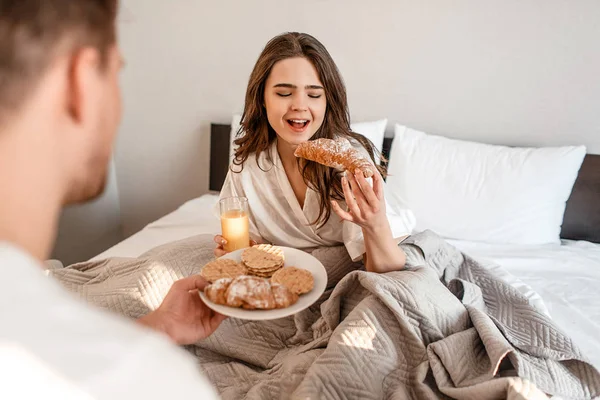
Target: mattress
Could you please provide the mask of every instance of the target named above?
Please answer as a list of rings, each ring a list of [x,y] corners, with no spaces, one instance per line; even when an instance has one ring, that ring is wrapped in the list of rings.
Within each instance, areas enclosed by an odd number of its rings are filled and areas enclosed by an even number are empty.
[[[600,368],[600,297],[598,290],[600,286],[600,245],[581,241],[564,241],[559,245],[522,246],[516,245],[497,245],[460,241],[448,241],[453,245],[476,259],[487,262],[492,269],[525,295],[533,305],[550,315],[565,332],[570,336],[597,368]],[[148,225],[144,229],[97,256],[93,259],[101,259],[109,257],[136,257],[157,246],[199,234],[220,234],[220,221],[213,211],[219,195],[209,194],[189,201],[173,212]]]

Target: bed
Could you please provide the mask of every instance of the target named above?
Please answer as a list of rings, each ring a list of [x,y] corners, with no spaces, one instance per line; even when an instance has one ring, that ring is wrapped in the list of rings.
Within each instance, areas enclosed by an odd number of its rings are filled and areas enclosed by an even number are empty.
[[[580,170],[565,212],[560,244],[542,245],[492,245],[473,241],[448,240],[451,244],[478,259],[486,262],[508,281],[553,318],[565,332],[573,338],[596,367],[600,368],[600,298],[596,289],[600,286],[600,209],[597,205],[600,198],[600,155],[587,155]],[[173,212],[147,225],[144,229],[92,259],[99,260],[110,257],[135,257],[157,246],[200,234],[215,234],[220,232],[220,223],[212,211],[218,200],[218,192],[227,174],[228,157],[218,156],[229,154],[231,125],[213,124],[211,134],[211,150],[210,193],[188,201]],[[393,138],[385,137],[383,144],[383,155],[388,157]]]
[[[573,178],[572,189],[564,213],[560,241],[554,244],[494,244],[470,240],[439,240],[434,256],[448,243],[452,244],[445,252],[464,252],[486,271],[484,280],[502,281],[503,288],[495,287],[487,291],[486,300],[517,290],[536,311],[531,317],[497,314],[500,329],[515,318],[518,336],[522,329],[532,331],[537,338],[554,337],[567,334],[559,343],[574,343],[596,368],[600,368],[600,300],[596,293],[600,278],[600,213],[596,203],[600,196],[600,156],[587,155]],[[192,268],[191,273],[204,264],[187,257],[191,254],[199,254],[202,261],[212,253],[212,236],[220,231],[220,223],[213,210],[218,200],[218,192],[227,172],[231,143],[231,126],[214,124],[212,128],[210,186],[211,192],[187,202],[173,212],[149,224],[139,232],[95,257],[79,271],[77,266],[68,271],[54,273],[69,288],[78,292],[90,302],[102,306],[111,303],[114,310],[136,318],[159,304],[157,300],[181,272],[173,273],[178,268]],[[237,398],[247,393],[257,397],[287,389],[273,385],[287,375],[286,363],[308,362],[306,357],[295,356],[290,343],[284,344],[277,340],[283,325],[257,325],[245,330],[243,321],[228,321],[229,328],[220,331],[218,337],[195,349],[195,355],[202,360],[203,370],[218,387],[223,398]],[[351,365],[377,361],[373,356],[366,356],[360,349],[367,345],[362,337],[358,343],[359,350],[351,350],[343,343],[353,338],[344,337],[343,342],[329,341],[328,349],[339,355],[351,351],[357,359],[348,365],[334,364],[345,373],[336,375],[338,388],[346,388],[351,382],[358,382],[354,395],[364,397],[363,389],[386,376],[384,371],[379,371],[380,375],[361,382],[356,381],[363,370]],[[126,300],[120,302],[106,301],[106,288],[101,280],[93,278],[94,286],[82,285],[83,280],[91,278],[85,271],[105,266],[108,261],[114,274],[124,267],[129,272],[139,264],[138,278],[124,279],[114,275],[110,279],[122,280],[125,286],[110,286],[110,296]],[[283,370],[270,370],[267,363],[276,353],[263,355],[259,350],[264,347],[261,337],[276,334],[270,340],[272,347],[284,346],[278,352]],[[327,364],[321,371],[317,362],[304,377],[310,384],[299,389],[315,390],[332,366]],[[241,333],[247,344],[237,349],[234,358],[241,360],[230,364],[229,351],[221,344],[236,342],[243,339],[229,337],[233,332]],[[544,372],[546,383],[562,380],[562,372]],[[554,321],[552,329],[547,325],[534,328],[544,313]],[[149,279],[159,283],[153,292],[147,292],[147,284],[134,284],[133,279],[144,283]],[[387,138],[382,142],[383,155],[388,156],[394,139]],[[385,357],[372,368],[384,368],[391,352],[383,350]],[[480,364],[476,363],[462,371],[477,371]],[[231,385],[232,380],[244,379],[245,385]],[[451,257],[447,257],[441,264],[451,265]],[[161,247],[168,257],[161,261]],[[351,319],[348,325],[352,331],[356,329]],[[378,383],[369,390],[382,390]],[[258,369],[248,369],[246,364],[255,365]],[[273,371],[283,375],[269,377]],[[460,346],[447,354],[456,354]],[[557,393],[546,386],[547,393]],[[358,293],[353,289],[346,296]],[[433,304],[442,304],[437,297]],[[491,310],[497,309],[492,300]],[[568,354],[565,360],[574,360]],[[572,388],[561,393],[571,393]],[[380,331],[388,332],[389,326]],[[249,337],[243,334],[252,331]]]

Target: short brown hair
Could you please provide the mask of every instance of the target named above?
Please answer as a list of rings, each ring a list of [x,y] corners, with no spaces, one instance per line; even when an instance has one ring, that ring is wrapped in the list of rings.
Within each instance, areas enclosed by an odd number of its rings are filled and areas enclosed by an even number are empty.
[[[96,47],[100,52],[104,61],[108,50],[116,41],[115,23],[118,0],[0,0],[0,122],[6,112],[18,108],[36,85],[44,72],[59,52],[65,48],[70,51],[85,47]]]

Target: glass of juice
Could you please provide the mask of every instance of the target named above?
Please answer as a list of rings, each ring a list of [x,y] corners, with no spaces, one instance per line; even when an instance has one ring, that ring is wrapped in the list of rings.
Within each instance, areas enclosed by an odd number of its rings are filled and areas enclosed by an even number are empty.
[[[248,200],[244,197],[228,197],[220,200],[220,215],[222,231],[222,235],[227,242],[224,246],[224,251],[231,252],[240,249],[249,247],[250,243],[249,230],[248,207]]]

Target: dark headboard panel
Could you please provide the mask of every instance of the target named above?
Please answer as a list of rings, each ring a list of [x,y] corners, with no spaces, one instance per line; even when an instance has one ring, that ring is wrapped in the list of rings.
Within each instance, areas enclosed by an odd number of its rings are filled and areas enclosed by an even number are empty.
[[[585,240],[600,243],[600,155],[588,155],[585,158],[567,204],[561,234],[562,239]],[[210,191],[220,191],[228,170],[229,163],[230,125],[218,124],[211,124],[211,130]],[[389,158],[393,137],[385,137],[382,152],[385,157]]]
[[[220,191],[227,174],[229,165],[230,137],[231,125],[217,124],[211,124],[210,151],[210,167],[209,190],[214,191]]]
[[[576,181],[566,207],[562,228],[561,237],[566,239],[583,240],[600,243],[600,155],[588,155],[585,158],[580,170]]]

